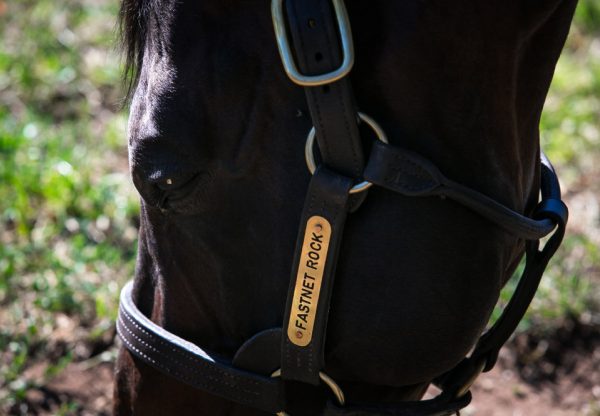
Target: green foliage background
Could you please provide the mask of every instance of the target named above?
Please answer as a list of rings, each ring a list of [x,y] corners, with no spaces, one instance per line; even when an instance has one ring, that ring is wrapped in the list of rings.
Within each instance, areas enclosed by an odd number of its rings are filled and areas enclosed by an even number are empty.
[[[33,382],[22,374],[36,362],[50,360],[41,384],[72,360],[86,360],[112,344],[119,288],[132,275],[136,249],[138,200],[127,174],[126,113],[120,110],[120,60],[115,50],[117,1],[66,0],[14,1],[8,3],[0,0],[0,379],[0,415],[21,400]],[[102,359],[113,359],[109,352]]]
[[[123,92],[120,86],[120,60],[115,50],[115,24],[118,2],[105,0],[27,0],[0,3],[0,412],[28,412],[18,404],[29,390],[61,371],[71,360],[114,360],[113,338],[119,287],[132,275],[136,248],[137,198],[127,173],[126,134],[126,114],[118,109]],[[561,58],[542,120],[543,141],[545,149],[558,168],[571,210],[571,224],[566,241],[549,269],[521,330],[552,331],[569,318],[600,327],[600,180],[600,133],[598,119],[600,112],[600,0],[581,0],[566,50]],[[33,381],[24,375],[28,368],[41,361],[47,362],[42,379]],[[59,411],[66,414],[76,410],[77,404],[68,404]],[[515,284],[511,282],[501,296],[506,302]]]

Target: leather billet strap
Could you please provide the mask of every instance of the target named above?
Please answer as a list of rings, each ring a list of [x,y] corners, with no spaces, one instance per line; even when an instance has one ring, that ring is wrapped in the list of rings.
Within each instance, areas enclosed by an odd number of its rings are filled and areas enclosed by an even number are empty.
[[[433,196],[447,197],[465,206],[516,236],[525,240],[538,240],[552,232],[556,225],[556,221],[549,217],[529,218],[503,205],[483,194],[451,180],[444,176],[434,164],[418,154],[387,144],[376,142],[373,147],[364,175],[366,180],[390,190],[406,196],[416,196],[420,197]],[[553,200],[554,209],[567,210],[560,198],[560,193],[556,176],[552,170],[545,167],[549,163],[544,156],[542,162],[542,203],[550,203],[545,201]]]
[[[364,165],[364,160],[358,126],[357,112],[349,79],[345,77],[337,81],[316,87],[305,87],[306,97],[324,165],[336,172],[352,178],[360,178]],[[296,61],[300,71],[308,75],[327,73],[340,66],[342,59],[342,51],[336,30],[337,26],[334,12],[330,1],[316,0],[285,0],[285,5]]]
[[[325,335],[335,272],[345,223],[349,208],[349,192],[352,185],[352,179],[333,173],[321,165],[315,172],[310,183],[300,223],[293,262],[293,266],[283,325],[281,363],[281,374],[284,379],[294,380],[316,385],[320,383],[319,372],[325,367],[324,354]]]
[[[235,368],[227,363],[220,362],[203,349],[165,330],[146,317],[135,305],[132,298],[133,282],[128,282],[121,293],[117,326],[117,332],[130,353],[145,363],[185,384],[243,405],[274,413],[282,411],[284,407],[284,398],[283,385],[280,380],[251,373]]]

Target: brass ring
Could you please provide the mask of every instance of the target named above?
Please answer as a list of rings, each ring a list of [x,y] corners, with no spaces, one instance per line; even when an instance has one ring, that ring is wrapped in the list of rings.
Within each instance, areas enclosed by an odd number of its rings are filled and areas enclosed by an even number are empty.
[[[342,390],[339,386],[333,379],[323,372],[319,372],[319,378],[330,388],[337,400],[339,405],[342,406],[345,404],[345,399],[344,394]],[[281,376],[281,369],[278,369],[271,374],[271,378],[276,378]],[[282,411],[275,414],[278,416],[290,416],[286,412]]]
[[[316,164],[313,150],[316,134],[316,130],[313,126],[308,135],[305,147],[305,157],[308,168],[312,175],[316,169]],[[375,132],[377,139],[384,143],[389,143],[386,134],[375,120],[363,113],[359,112],[357,113],[361,121],[363,121]],[[372,183],[367,181],[363,181],[354,186],[349,193],[354,194],[362,192],[372,186]]]

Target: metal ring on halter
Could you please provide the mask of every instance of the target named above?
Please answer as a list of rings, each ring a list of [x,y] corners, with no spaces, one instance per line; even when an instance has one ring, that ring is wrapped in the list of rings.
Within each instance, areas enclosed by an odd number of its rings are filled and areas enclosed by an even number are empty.
[[[316,130],[313,126],[308,135],[305,147],[305,158],[309,171],[313,174],[316,169],[316,164],[314,156],[313,149],[316,134]],[[365,122],[375,133],[378,139],[384,143],[388,143],[387,135],[375,120],[363,113],[359,112],[357,113],[361,121]],[[362,192],[372,186],[372,182],[364,181],[354,186],[350,191],[350,194],[354,194]]]
[[[343,392],[339,386],[333,379],[323,372],[319,372],[319,376],[322,381],[329,387],[335,396],[338,403],[342,407],[345,403],[345,398]],[[271,377],[276,378],[281,376],[281,368],[271,374]],[[278,416],[290,416],[286,412],[282,411],[275,414]]]

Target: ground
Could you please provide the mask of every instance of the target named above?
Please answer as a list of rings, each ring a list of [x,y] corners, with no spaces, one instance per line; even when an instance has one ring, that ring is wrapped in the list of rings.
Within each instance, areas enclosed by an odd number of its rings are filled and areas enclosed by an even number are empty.
[[[490,372],[482,375],[472,389],[474,402],[464,411],[464,415],[509,416],[584,416],[600,416],[600,344],[597,334],[595,340],[583,348],[578,348],[563,350],[558,361],[550,359],[547,355],[545,360],[536,360],[535,354],[553,355],[547,343],[541,342],[536,349],[523,349],[520,354],[516,349],[503,351],[498,365]],[[534,362],[526,365],[522,360],[529,359]]]

